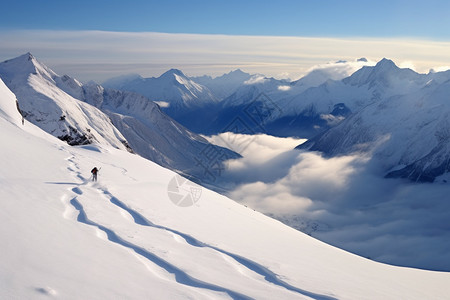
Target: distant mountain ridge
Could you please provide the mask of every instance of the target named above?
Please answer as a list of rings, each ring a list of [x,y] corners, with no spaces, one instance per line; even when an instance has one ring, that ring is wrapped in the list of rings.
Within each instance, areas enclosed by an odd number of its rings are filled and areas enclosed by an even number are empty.
[[[180,70],[173,69],[168,71],[157,78],[143,78],[139,76],[131,75],[113,78],[104,83],[108,86],[123,90],[131,90],[142,94],[156,101],[163,101],[162,110],[176,120],[194,132],[205,134],[215,134],[231,129],[236,118],[243,119],[243,128],[236,129],[237,133],[266,133],[279,136],[293,136],[311,137],[329,127],[327,121],[319,116],[323,113],[328,115],[333,114],[335,102],[323,111],[316,112],[312,107],[305,107],[301,112],[296,108],[286,108],[282,106],[293,97],[311,88],[316,87],[333,78],[342,78],[350,68],[346,62],[340,62],[313,70],[304,77],[296,81],[284,80],[269,78],[259,74],[250,74],[238,69],[218,77],[204,76],[187,78]],[[204,89],[208,89],[210,93],[206,98],[195,96],[191,104],[182,102],[180,92],[180,83],[193,82]],[[258,121],[253,118],[248,118],[249,104],[254,112],[266,110],[268,106],[276,107],[277,114],[271,114],[271,118]],[[356,63],[361,66],[367,63],[367,59]],[[171,80],[175,76],[184,80]]]

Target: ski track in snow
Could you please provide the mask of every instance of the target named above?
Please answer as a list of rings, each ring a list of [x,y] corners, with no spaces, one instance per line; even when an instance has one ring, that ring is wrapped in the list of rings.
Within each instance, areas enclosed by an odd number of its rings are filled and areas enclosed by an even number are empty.
[[[83,194],[81,187],[86,186],[88,182],[77,169],[79,170],[78,164],[74,160],[74,156],[70,156],[67,160],[69,164],[68,170],[76,173],[76,176],[83,182],[69,190],[76,194],[69,202],[70,204],[78,213],[76,220],[81,223],[92,226],[106,234],[107,240],[134,251],[137,254],[149,261],[155,264],[169,273],[174,275],[176,282],[193,287],[206,289],[218,292],[222,292],[227,294],[234,299],[252,299],[252,298],[242,294],[223,287],[208,283],[194,278],[179,268],[145,249],[135,244],[129,242],[120,237],[117,233],[107,227],[92,221],[88,218],[85,210],[82,204],[78,201],[77,197]],[[64,216],[69,215],[65,211]]]
[[[249,271],[261,276],[269,283],[310,298],[320,300],[335,300],[335,298],[310,292],[294,286],[280,279],[280,276],[260,264],[256,262],[241,256],[202,242],[191,236],[180,231],[156,224],[150,221],[138,212],[127,205],[112,194],[106,188],[100,187],[88,186],[88,180],[81,174],[79,165],[75,160],[75,156],[72,155],[66,159],[70,165],[66,168],[75,174],[75,176],[83,182],[68,190],[75,194],[71,199],[64,194],[62,201],[67,205],[69,205],[78,212],[74,217],[78,222],[95,227],[98,231],[97,236],[101,237],[106,233],[106,239],[111,242],[129,249],[133,251],[142,258],[158,266],[169,273],[174,275],[175,281],[181,284],[196,288],[201,288],[228,294],[232,299],[252,299],[251,297],[218,285],[210,283],[194,278],[178,267],[153,253],[136,244],[130,242],[122,238],[113,230],[89,219],[85,210],[78,197],[83,195],[83,187],[92,188],[107,196],[110,202],[131,216],[132,220],[136,225],[155,228],[171,233],[177,242],[185,241],[189,246],[200,248],[208,248],[222,255],[225,261],[234,267],[236,271],[242,274],[243,267]],[[66,218],[70,218],[69,208],[66,209],[63,215]],[[127,169],[109,164],[114,167],[122,169],[122,173],[126,175]]]
[[[114,196],[108,190],[103,190],[104,194],[109,195],[111,203],[116,205],[130,214],[137,225],[148,226],[164,230],[174,234],[176,237],[180,237],[190,245],[196,247],[206,247],[218,252],[232,259],[248,269],[264,277],[266,281],[285,288],[291,291],[296,292],[314,299],[323,300],[331,300],[335,298],[317,294],[306,291],[289,284],[280,279],[278,275],[271,271],[267,268],[251,260],[246,258],[211,245],[206,244],[185,233],[163,226],[152,223],[138,212],[130,208]]]
[[[193,287],[207,289],[214,291],[223,292],[227,294],[234,299],[253,299],[242,294],[223,287],[208,283],[194,278],[174,265],[139,246],[129,242],[123,239],[112,230],[104,226],[94,222],[88,219],[84,209],[80,202],[75,197],[70,200],[71,205],[79,212],[76,220],[87,225],[93,226],[106,233],[108,240],[112,242],[130,249],[175,276],[175,280],[179,283]]]

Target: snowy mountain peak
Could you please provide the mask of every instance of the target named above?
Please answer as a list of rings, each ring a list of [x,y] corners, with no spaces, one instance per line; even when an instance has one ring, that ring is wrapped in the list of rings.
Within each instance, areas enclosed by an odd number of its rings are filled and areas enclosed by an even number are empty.
[[[33,55],[29,52],[12,59],[5,61],[6,63],[25,64],[29,65],[30,66],[36,66],[34,67],[41,65]]]
[[[231,71],[228,73],[224,75],[249,75],[249,74],[245,72],[240,69],[236,69],[236,70]]]
[[[37,61],[35,57],[29,52],[26,53],[10,60],[11,61],[32,61],[36,62]]]
[[[29,52],[28,52],[14,59],[19,60],[24,60],[31,61],[36,60],[34,56]]]
[[[378,62],[375,66],[375,69],[380,70],[397,69],[399,69],[393,61],[389,59],[385,58],[384,58]]]
[[[186,77],[187,77],[181,70],[172,68],[161,75],[160,78],[172,78],[177,75],[177,76]]]
[[[4,61],[3,63],[0,63],[0,72],[10,77],[13,77],[18,79],[25,80],[32,74],[41,76],[49,80],[53,80],[53,78],[57,74],[51,70],[43,64],[38,61],[30,52],[27,53],[12,59]]]

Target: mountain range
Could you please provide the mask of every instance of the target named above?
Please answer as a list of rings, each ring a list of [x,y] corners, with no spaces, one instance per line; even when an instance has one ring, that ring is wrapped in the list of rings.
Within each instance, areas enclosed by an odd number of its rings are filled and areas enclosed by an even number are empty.
[[[210,283],[200,271],[202,280],[193,280],[199,273],[183,271],[193,266],[181,264],[174,257],[169,265],[147,250],[151,245],[125,238],[131,229],[125,223],[133,219],[135,224],[150,227],[154,224],[150,219],[161,199],[188,199],[196,209],[202,206],[196,202],[205,193],[219,206],[226,201],[204,187],[227,192],[230,185],[242,183],[257,201],[261,197],[311,201],[319,218],[309,220],[295,211],[284,216],[268,211],[268,215],[276,217],[295,228],[306,228],[317,237],[364,256],[370,246],[352,248],[351,244],[384,245],[372,242],[390,235],[402,237],[402,248],[413,238],[415,246],[423,241],[432,241],[428,247],[445,248],[447,227],[443,221],[447,216],[445,197],[450,170],[450,71],[421,74],[406,68],[399,68],[392,60],[384,59],[375,64],[363,66],[348,76],[314,70],[301,79],[294,81],[270,78],[237,70],[216,78],[206,76],[189,78],[180,70],[172,69],[157,78],[144,78],[135,74],[113,79],[102,85],[92,82],[84,83],[67,75],[59,75],[29,53],[0,63],[0,81],[2,140],[11,141],[2,151],[1,199],[19,199],[28,205],[46,197],[35,190],[47,191],[54,198],[62,194],[61,202],[65,204],[63,215],[66,219],[96,228],[106,235],[109,242],[135,252],[148,260],[183,278],[175,283],[195,287],[202,286],[236,299],[244,295],[262,296],[251,289],[231,288],[222,277],[217,284]],[[242,173],[279,168],[270,182],[225,182],[220,173],[227,171],[227,160],[241,158],[240,153],[210,143],[201,134],[215,134],[233,131],[235,137],[260,133],[281,136],[307,137],[308,141],[290,151],[272,159],[267,168],[250,168]],[[255,258],[239,246],[231,247],[239,256],[216,246],[218,241],[206,233],[207,244],[214,253],[207,259],[222,264],[213,258],[218,256],[237,261],[239,270],[247,266],[252,277],[261,276],[285,290],[277,295],[329,299],[362,296],[349,288],[328,290],[317,288],[317,283],[298,289],[298,278],[290,273],[291,281],[279,281],[272,271],[274,265],[265,263],[274,255],[261,255]],[[309,177],[299,167],[314,171],[315,166],[309,166],[308,156],[319,161],[336,161],[350,157],[369,158],[370,164],[355,163],[344,171],[350,174],[358,168],[370,168],[360,181],[342,183],[351,189],[360,184],[354,194],[326,194],[327,178],[322,183],[319,175]],[[192,221],[179,212],[166,212],[154,218],[173,234],[178,242],[182,238],[196,248],[205,245],[203,239],[190,239],[200,230],[197,226],[187,235],[178,233]],[[214,230],[230,236],[249,224],[245,223],[222,232],[224,210],[237,208],[228,204],[214,212],[214,217],[206,217],[212,206],[200,214],[187,214],[192,218],[204,219],[214,225]],[[374,181],[388,182],[388,186],[409,182],[382,178],[402,178],[415,182],[438,182],[432,185],[406,184],[400,188],[366,198],[362,192]],[[372,232],[372,241],[353,238],[354,229],[337,219],[347,217],[360,229],[363,217],[369,215],[376,221],[363,227]],[[99,185],[89,184],[86,174],[93,165],[104,166],[102,172],[112,176]],[[426,254],[419,255],[423,261],[402,264],[447,271],[448,265],[440,262],[438,258],[428,259]],[[128,216],[119,222],[121,229],[111,226],[119,217],[96,219],[98,211],[109,211],[109,202]],[[155,196],[145,218],[138,212],[148,209],[143,198],[137,206],[130,199],[139,198],[141,194]],[[414,227],[430,238],[421,240],[405,230],[405,224],[415,224],[416,218],[423,219]],[[46,169],[46,164],[67,164],[67,168],[50,167],[51,171],[43,171],[44,182],[38,178],[39,170]],[[186,258],[169,243],[165,244],[161,253],[173,252],[175,256]],[[395,263],[383,249],[379,249],[376,260]],[[30,179],[36,187],[22,197],[19,192]],[[110,199],[99,206],[87,200],[96,199],[100,195]],[[7,212],[19,217],[22,209],[7,205]],[[402,213],[383,217],[377,212],[390,211],[394,208]],[[406,196],[413,187],[420,195],[412,201]],[[338,243],[340,230],[348,230],[349,237]],[[431,196],[422,186],[433,186],[439,191]],[[229,163],[239,168],[246,166],[244,159]],[[17,166],[31,176],[25,178],[13,169]],[[38,286],[40,292],[50,294],[54,289]],[[417,294],[402,290],[401,294],[416,298]],[[324,190],[325,199],[313,188],[317,186]],[[288,193],[290,187],[299,189],[297,195]],[[229,242],[239,244],[241,238],[230,238]],[[49,209],[60,212],[61,208],[56,204]],[[341,216],[338,207],[348,212],[347,216]],[[414,257],[420,249],[414,249],[408,257]],[[379,177],[367,176],[374,169]],[[270,247],[261,240],[257,247]],[[201,183],[203,187],[191,183],[186,178]],[[298,257],[288,252],[288,261]],[[345,259],[351,266],[360,262]],[[185,177],[180,177],[160,166],[174,171]],[[385,185],[371,185],[372,191]],[[376,271],[366,267],[375,274],[388,274]],[[130,91],[130,85],[141,90]],[[246,212],[243,218],[254,218]],[[141,158],[157,162],[157,166]],[[181,219],[180,223],[165,220]],[[325,203],[323,199],[339,204]],[[254,157],[264,157],[262,152]],[[371,285],[366,280],[361,285]],[[63,192],[69,186],[69,194]]]
[[[31,120],[38,125],[50,119],[36,120],[25,107],[27,118],[23,125],[17,103],[28,103],[18,98],[0,79],[0,137],[3,142],[0,148],[0,240],[4,241],[0,258],[0,299],[39,299],[50,298],[73,299],[317,299],[325,300],[346,299],[445,299],[450,293],[450,277],[448,273],[428,271],[381,264],[328,245],[216,193],[183,179],[177,174],[137,155],[124,151],[119,139],[94,143],[73,147],[51,135],[26,120]],[[32,94],[38,82],[53,83],[47,78],[41,78],[43,70],[35,69],[32,73],[30,86],[23,86],[21,90]],[[93,165],[102,166],[98,182],[89,181],[89,171]],[[62,97],[54,85],[42,87],[42,93],[53,96],[48,89]],[[76,107],[83,107],[89,104],[78,104],[75,98],[64,95],[64,99]],[[180,207],[180,199],[189,199],[189,207]],[[77,83],[65,77],[67,83],[76,89]],[[95,131],[92,138],[100,139]],[[89,107],[99,115],[98,109]],[[41,96],[40,101],[49,101]]]
[[[204,138],[190,131],[163,113],[158,105],[143,96],[133,92],[108,89],[94,83],[83,84],[67,75],[60,76],[37,60],[32,54],[28,53],[19,57],[0,63],[0,76],[6,84],[16,95],[21,109],[25,118],[51,134],[73,145],[97,143],[108,145],[121,149],[127,149],[191,178],[204,183],[213,183],[225,160],[240,157],[237,153],[211,144]],[[208,156],[211,152],[218,154],[212,159]]]
[[[450,124],[448,120],[450,112],[449,98],[450,84],[450,72],[419,74],[409,69],[400,69],[390,60],[384,59],[373,67],[365,67],[343,80],[340,84],[350,90],[354,90],[354,95],[369,95],[359,99],[360,105],[357,101],[345,103],[355,112],[334,127],[311,139],[298,148],[320,151],[330,156],[349,154],[356,152],[368,152],[382,169],[387,177],[401,177],[416,181],[432,182],[437,177],[450,171]],[[335,91],[330,88],[330,94]]]
[[[364,65],[368,61],[360,58],[361,68],[348,76],[333,76],[333,72],[314,70],[297,81],[279,80],[256,74],[252,75],[237,70],[216,78],[206,76],[189,78],[180,71],[172,70],[153,80],[166,81],[163,85],[166,95],[170,94],[167,89],[170,85],[166,80],[169,75],[180,79],[173,81],[171,91],[189,90],[189,86],[196,86],[198,91],[209,91],[201,96],[194,96],[196,106],[185,105],[162,109],[181,123],[195,132],[210,135],[228,131],[240,134],[264,133],[277,136],[293,136],[310,139],[298,148],[320,151],[329,156],[348,154],[355,151],[371,153],[387,177],[403,177],[415,181],[431,181],[450,170],[449,164],[447,131],[449,127],[447,123],[448,105],[446,94],[450,72],[431,72],[427,74],[420,74],[410,69],[397,67],[390,59],[383,59],[374,65]],[[126,81],[121,85],[116,82],[116,87],[126,90],[138,83],[145,85],[145,79]],[[153,100],[168,100],[163,96],[159,97],[153,90]],[[176,103],[182,103],[180,94]]]

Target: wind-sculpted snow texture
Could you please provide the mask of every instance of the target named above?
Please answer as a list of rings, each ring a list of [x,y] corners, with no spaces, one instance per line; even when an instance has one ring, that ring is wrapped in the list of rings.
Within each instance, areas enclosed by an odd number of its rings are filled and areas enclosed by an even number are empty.
[[[5,241],[0,258],[0,299],[32,299],[45,296],[66,299],[326,299],[443,299],[449,294],[450,274],[441,272],[433,272],[388,266],[359,257],[327,245],[205,188],[200,199],[194,206],[184,208],[174,205],[167,195],[167,184],[176,174],[136,155],[105,145],[90,145],[71,147],[31,124],[15,124],[0,115],[0,139],[11,141],[0,148],[0,203],[0,240]],[[0,111],[7,113],[9,119],[15,118],[16,112],[9,110],[14,99],[0,92]],[[98,182],[92,182],[88,175],[93,165],[99,168]]]

